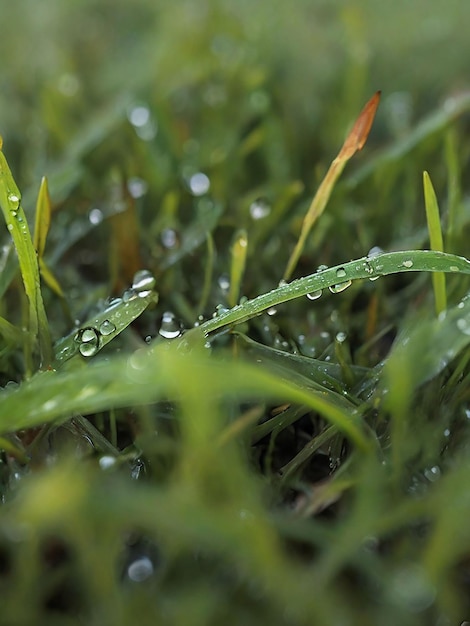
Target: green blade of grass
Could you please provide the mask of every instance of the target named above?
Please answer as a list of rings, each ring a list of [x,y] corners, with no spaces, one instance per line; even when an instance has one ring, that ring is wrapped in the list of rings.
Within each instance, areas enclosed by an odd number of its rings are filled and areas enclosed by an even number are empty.
[[[425,203],[426,215],[430,241],[431,250],[444,252],[444,248],[442,232],[440,221],[439,209],[436,196],[429,174],[425,171],[423,174],[423,180]],[[432,277],[435,302],[435,309],[437,315],[446,309],[447,305],[446,292],[445,274],[440,272],[435,272]]]
[[[158,302],[158,294],[152,288],[139,292],[134,289],[127,290],[122,297],[111,300],[106,308],[102,311],[89,318],[70,334],[57,342],[54,347],[55,351],[55,359],[53,365],[56,369],[73,357],[79,354],[85,357],[93,356],[118,335],[144,311],[150,304]],[[151,275],[147,274],[153,287],[155,280]]]
[[[50,364],[52,357],[52,347],[50,333],[41,293],[40,284],[38,262],[25,215],[21,205],[21,195],[12,175],[0,144],[0,205],[3,212],[6,224],[14,243],[17,252],[20,269],[29,305],[29,328],[32,340],[31,353],[38,343],[40,358],[40,365],[44,367]]]
[[[245,268],[248,244],[248,238],[245,230],[240,230],[235,236],[231,251],[231,256],[230,287],[228,297],[229,306],[234,306],[238,300],[242,278]]]
[[[42,177],[36,205],[35,226],[33,243],[38,255],[38,259],[42,259],[44,253],[47,235],[49,230],[51,218],[51,203],[48,188],[47,177]]]
[[[339,294],[352,284],[354,280],[374,279],[391,274],[411,271],[444,272],[470,274],[470,261],[463,257],[436,251],[420,250],[412,250],[387,253],[372,257],[365,257],[306,276],[279,287],[226,311],[219,313],[216,317],[206,321],[200,327],[207,335],[215,331],[230,325],[241,323],[254,317],[273,306],[310,294],[320,297],[323,291],[327,289],[335,294]]]
[[[334,404],[320,391],[305,389],[303,385],[246,363],[225,360],[222,368],[220,361],[210,358],[196,350],[184,354],[179,350],[180,344],[174,343],[174,349],[168,349],[168,344],[140,349],[129,357],[116,357],[106,361],[91,362],[87,368],[56,372],[41,372],[15,390],[0,394],[0,431],[5,432],[24,428],[80,413],[85,415],[114,407],[146,404],[163,398],[177,400],[188,393],[187,385],[197,388],[197,393],[220,397],[231,397],[234,391],[248,398],[273,398],[304,405],[318,412],[348,437],[357,447],[365,452],[372,450],[375,445],[359,415],[339,403]]]

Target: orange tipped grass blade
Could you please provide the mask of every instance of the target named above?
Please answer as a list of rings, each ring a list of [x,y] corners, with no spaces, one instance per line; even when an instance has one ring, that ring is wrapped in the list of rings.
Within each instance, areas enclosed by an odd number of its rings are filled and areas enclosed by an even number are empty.
[[[298,241],[291,255],[282,279],[289,280],[296,266],[304,248],[308,236],[312,227],[323,212],[329,199],[336,182],[350,158],[358,151],[362,149],[365,144],[372,126],[380,100],[381,91],[377,91],[374,95],[366,104],[357,118],[342,147],[338,154],[331,164],[315,195],[305,216]]]

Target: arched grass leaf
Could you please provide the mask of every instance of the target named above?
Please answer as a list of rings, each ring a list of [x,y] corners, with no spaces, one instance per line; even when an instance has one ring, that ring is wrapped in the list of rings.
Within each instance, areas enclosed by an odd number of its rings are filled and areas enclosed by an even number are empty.
[[[29,327],[32,341],[29,352],[33,353],[37,343],[42,367],[49,365],[52,359],[52,346],[48,323],[41,293],[38,262],[25,214],[21,205],[21,195],[13,177],[4,154],[0,150],[0,203],[8,230],[11,235],[17,252],[20,269],[29,305]]]
[[[209,394],[217,398],[232,398],[235,392],[239,398],[269,398],[304,405],[317,412],[334,425],[360,449],[365,452],[373,450],[374,443],[359,416],[338,402],[333,402],[323,392],[305,388],[304,384],[285,379],[273,373],[247,363],[228,361],[223,364],[197,351],[182,354],[176,343],[173,350],[167,346],[142,348],[129,357],[117,357],[104,361],[90,362],[88,367],[70,371],[57,371],[41,372],[15,390],[0,394],[0,432],[7,432],[65,418],[77,413],[88,414],[114,407],[145,404],[164,399],[178,400],[197,390],[197,394]],[[187,418],[194,419],[192,412]]]

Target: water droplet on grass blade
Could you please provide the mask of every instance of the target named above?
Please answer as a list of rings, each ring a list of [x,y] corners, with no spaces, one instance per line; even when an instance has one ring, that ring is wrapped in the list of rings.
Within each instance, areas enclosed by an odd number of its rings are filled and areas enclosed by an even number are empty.
[[[413,261],[410,259],[403,261],[402,265],[406,268],[410,268],[413,267]]]
[[[384,253],[383,249],[378,246],[373,246],[369,251],[367,255],[367,256],[369,259],[374,258]]]
[[[261,198],[256,199],[250,206],[249,211],[252,219],[257,220],[262,219],[268,216],[271,212],[271,208],[267,202],[267,201]]]
[[[141,270],[135,273],[133,278],[132,289],[141,297],[145,297],[150,294],[151,290],[155,288],[156,280],[152,273],[148,270]]]
[[[174,229],[170,228],[165,228],[161,233],[160,238],[162,243],[165,248],[170,249],[175,248],[178,244],[178,237],[177,233]]]
[[[342,267],[341,267],[336,270],[336,277],[339,279],[341,279],[345,277],[346,275],[346,270]]]
[[[15,211],[19,208],[20,200],[19,196],[14,193],[9,193],[8,196],[8,200],[10,207],[9,207],[11,211]]]
[[[107,320],[106,320],[101,323],[101,324],[99,328],[99,332],[104,336],[110,335],[111,334],[116,331],[116,327],[111,321]]]
[[[103,212],[98,208],[94,208],[90,210],[88,218],[89,220],[92,225],[96,225],[100,224],[103,220]]]
[[[98,352],[99,348],[99,344],[100,338],[99,331],[92,327],[80,329],[73,339],[79,344],[79,351],[83,356],[88,357],[92,356]]]
[[[188,183],[189,188],[192,194],[196,196],[201,196],[208,192],[210,187],[210,181],[207,175],[202,172],[197,172],[190,177]]]
[[[331,293],[335,294],[340,293],[345,290],[352,284],[352,280],[348,280],[334,285],[329,286],[329,289]]]
[[[322,290],[320,289],[306,294],[308,299],[313,301],[316,300],[321,297],[322,293]]]
[[[173,313],[169,311],[163,313],[161,324],[158,332],[160,336],[166,339],[173,339],[178,337],[182,334],[182,330],[181,325],[178,321]]]
[[[130,580],[134,582],[142,582],[146,580],[152,576],[154,572],[154,567],[152,562],[149,557],[145,556],[141,556],[130,564],[127,569],[127,574]]]
[[[453,265],[449,267],[449,270],[452,272],[459,272],[460,270],[461,269],[457,266],[456,266]]]
[[[219,286],[222,291],[226,292],[229,290],[230,286],[230,280],[228,275],[227,274],[223,274],[218,278],[218,282],[217,280]]]
[[[140,295],[135,289],[130,288],[126,290],[125,290],[122,297],[123,302],[129,302],[135,299]]]
[[[459,318],[456,323],[457,327],[462,333],[466,335],[470,335],[470,323],[464,318]]]

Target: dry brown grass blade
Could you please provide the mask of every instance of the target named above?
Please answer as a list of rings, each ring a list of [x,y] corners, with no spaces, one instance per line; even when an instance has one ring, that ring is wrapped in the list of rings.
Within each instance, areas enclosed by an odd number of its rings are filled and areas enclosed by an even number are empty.
[[[377,91],[365,105],[347,136],[340,151],[331,164],[312,201],[303,222],[299,238],[290,258],[283,276],[284,280],[288,280],[295,268],[305,245],[306,240],[312,227],[323,212],[336,182],[349,159],[364,146],[368,136],[379,104],[381,91]]]

